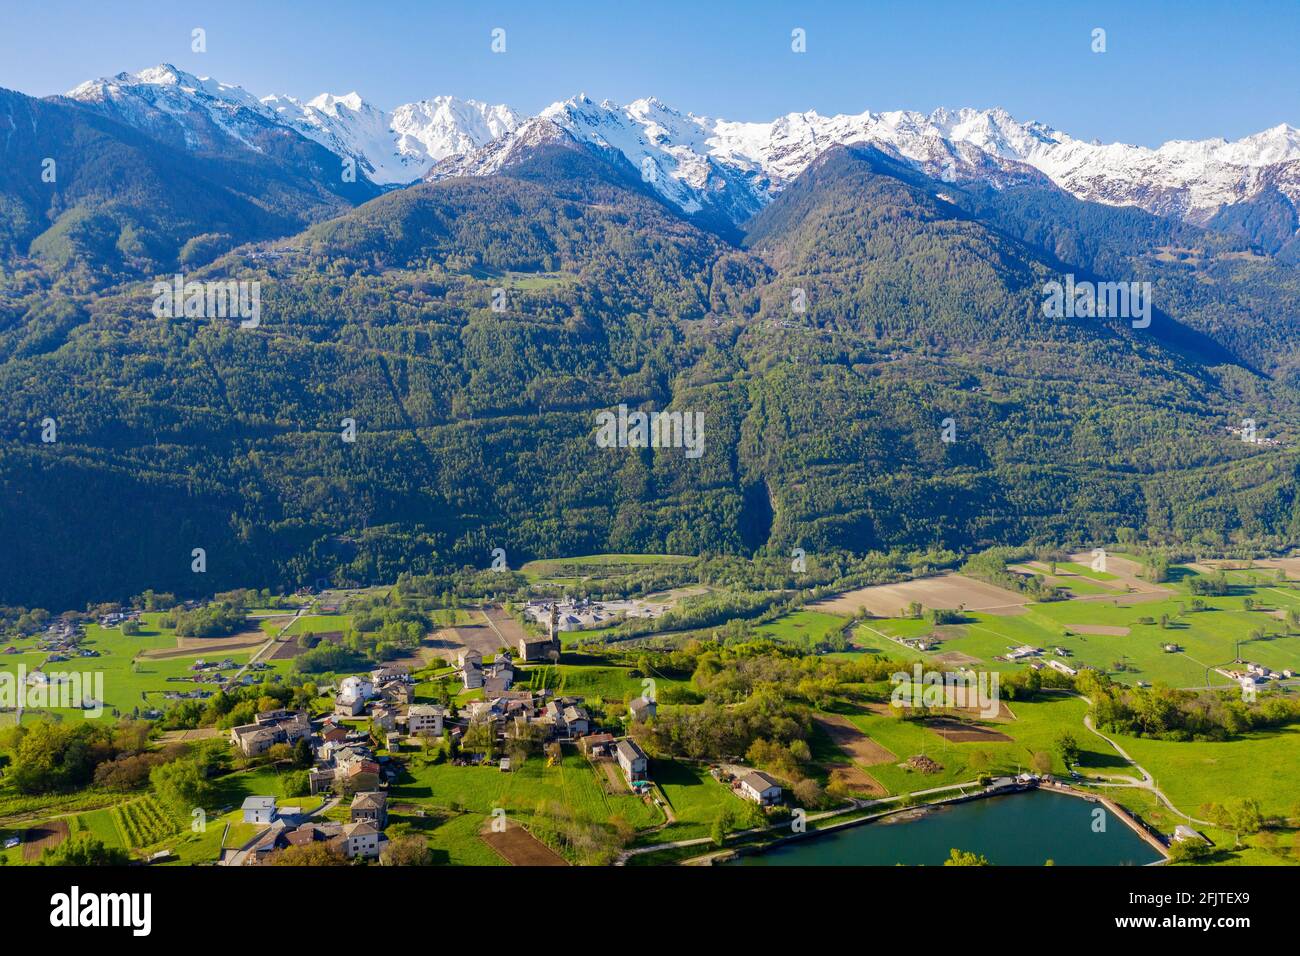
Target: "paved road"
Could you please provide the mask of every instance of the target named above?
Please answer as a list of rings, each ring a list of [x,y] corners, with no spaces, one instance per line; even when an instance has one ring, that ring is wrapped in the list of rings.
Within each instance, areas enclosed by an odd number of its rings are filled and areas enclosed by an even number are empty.
[[[1169,810],[1190,822],[1203,826],[1213,826],[1212,823],[1192,817],[1177,808],[1173,803],[1156,785],[1153,776],[1133,759],[1118,743],[1095,728],[1090,715],[1084,715],[1084,726],[1092,733],[1106,742],[1141,775],[1142,780],[1129,783],[1117,782],[1101,782],[1099,786],[1128,787],[1147,790],[1157,797]]]

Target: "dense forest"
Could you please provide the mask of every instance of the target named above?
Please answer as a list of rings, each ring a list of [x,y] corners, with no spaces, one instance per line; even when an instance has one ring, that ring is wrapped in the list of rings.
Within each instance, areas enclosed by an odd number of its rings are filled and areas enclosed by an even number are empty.
[[[364,201],[317,188],[277,204],[252,234],[190,250],[175,231],[147,258],[94,260],[93,250],[65,243],[58,258],[30,223],[11,226],[0,274],[0,603],[63,608],[158,589],[188,597],[233,587],[386,581],[488,566],[493,548],[505,548],[514,567],[527,558],[608,551],[730,555],[876,552],[1105,541],[1126,526],[1154,544],[1283,546],[1300,530],[1294,446],[1299,395],[1291,386],[1294,320],[1264,322],[1272,309],[1289,315],[1299,286],[1293,266],[1252,250],[1241,237],[1086,204],[1044,188],[990,193],[932,181],[870,149],[832,148],[748,224],[741,242],[704,230],[641,188],[628,169],[575,145],[542,145],[497,176],[420,184]],[[1156,288],[1156,322],[1143,331],[1120,319],[1044,318],[1043,284],[1069,272],[1150,280]],[[189,279],[260,282],[261,323],[154,315],[153,276],[181,266]],[[672,447],[599,447],[596,414],[618,408],[703,413],[704,454],[695,459]],[[1249,444],[1228,433],[1248,417],[1280,445]],[[109,136],[105,119],[77,135]],[[29,219],[49,213],[9,204]]]

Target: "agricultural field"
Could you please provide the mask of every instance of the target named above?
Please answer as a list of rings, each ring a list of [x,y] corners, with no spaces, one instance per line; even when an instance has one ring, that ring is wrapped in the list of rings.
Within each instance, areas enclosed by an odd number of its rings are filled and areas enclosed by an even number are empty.
[[[554,808],[563,808],[577,820],[603,824],[619,818],[632,828],[640,831],[664,823],[664,812],[629,791],[609,792],[603,777],[583,756],[568,748],[558,766],[547,766],[546,759],[534,756],[510,772],[501,772],[494,766],[456,766],[448,762],[434,763],[422,757],[410,757],[405,775],[390,791],[390,799],[396,804],[414,804],[446,814],[461,814],[481,822],[491,818],[494,810],[504,810],[509,820],[525,826],[539,839],[556,846]],[[448,852],[471,853],[473,845],[481,845],[478,827],[466,823],[439,835],[440,825],[431,834],[431,847]],[[443,839],[440,846],[433,838],[440,835]]]
[[[981,738],[957,742],[942,734],[928,721],[902,720],[889,714],[886,707],[844,709],[835,714],[847,719],[870,739],[898,757],[898,762],[874,763],[864,769],[891,794],[899,794],[973,780],[985,775],[1012,774],[1029,770],[1034,753],[1051,753],[1054,773],[1065,774],[1067,770],[1054,751],[1054,742],[1063,731],[1072,734],[1080,747],[1079,766],[1085,770],[1109,773],[1125,773],[1129,766],[1113,748],[1084,729],[1083,720],[1088,704],[1078,698],[1061,694],[1034,701],[1014,701],[1007,706],[1015,719],[991,721],[979,720],[968,722],[985,731]],[[923,773],[901,765],[910,758],[919,755],[934,761],[941,769],[933,773]]]
[[[1144,593],[1142,602],[1128,603],[1124,596],[1083,596],[1065,601],[1027,604],[1019,615],[967,612],[961,624],[935,626],[922,619],[892,617],[874,618],[856,625],[852,643],[858,651],[953,665],[963,664],[997,670],[1015,670],[1024,665],[995,659],[1023,643],[1042,648],[1050,658],[1055,647],[1066,649],[1070,666],[1089,665],[1126,684],[1161,682],[1178,687],[1227,686],[1231,680],[1213,670],[1238,658],[1258,662],[1278,672],[1289,669],[1300,672],[1300,629],[1290,629],[1283,618],[1287,610],[1300,610],[1300,590],[1258,573],[1258,584],[1247,584],[1244,573],[1228,595],[1200,597],[1205,609],[1195,610],[1188,580],[1196,575],[1189,572],[1168,587],[1168,598]],[[898,642],[921,637],[936,641],[936,647],[922,653]],[[1164,645],[1177,645],[1178,650],[1168,651]]]
[[[810,651],[836,639],[849,623],[847,617],[814,610],[800,610],[785,615],[770,623],[755,627],[756,636],[769,639],[775,642]]]
[[[94,623],[87,626],[81,648],[98,652],[97,656],[77,657],[45,665],[47,654],[36,649],[35,639],[12,642],[19,653],[0,655],[0,671],[17,675],[20,663],[29,672],[39,669],[49,672],[81,673],[89,676],[84,685],[87,692],[103,701],[108,716],[123,716],[163,705],[165,691],[217,690],[216,678],[205,684],[175,679],[192,677],[191,665],[197,660],[218,661],[228,658],[240,666],[251,658],[253,649],[233,650],[218,637],[205,644],[203,639],[181,638],[158,623],[159,614],[143,614],[141,619],[145,626],[141,635],[124,635],[119,628],[103,628]],[[48,714],[58,719],[83,719],[86,713],[76,708],[49,707],[25,712],[24,723]],[[288,673],[289,661],[271,661],[263,679],[271,681],[276,673],[282,678]],[[102,680],[102,695],[94,692],[96,680]],[[230,670],[221,673],[221,679],[229,679],[235,672]],[[6,714],[9,723],[13,714]]]

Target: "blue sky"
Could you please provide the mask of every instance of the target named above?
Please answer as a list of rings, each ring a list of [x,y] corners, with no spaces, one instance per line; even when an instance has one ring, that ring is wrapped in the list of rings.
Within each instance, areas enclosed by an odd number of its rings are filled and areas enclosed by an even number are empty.
[[[510,104],[527,113],[579,92],[623,102],[650,94],[679,109],[740,120],[765,120],[790,111],[813,109],[823,113],[1002,105],[1021,119],[1037,119],[1084,138],[1154,145],[1171,138],[1239,137],[1283,122],[1300,124],[1300,1],[1256,0],[1241,4],[1203,2],[942,2],[729,2],[656,0],[616,3],[445,3],[426,0],[215,2],[0,0],[0,86],[40,96],[64,91],[83,80],[164,62],[240,85],[259,95],[357,91],[383,108],[442,93]],[[189,34],[195,26],[207,30],[207,53],[192,53]],[[796,26],[807,31],[807,53],[792,54],[789,35]],[[489,47],[493,27],[506,29],[506,54],[493,54]],[[1107,53],[1091,52],[1091,31],[1106,29]]]

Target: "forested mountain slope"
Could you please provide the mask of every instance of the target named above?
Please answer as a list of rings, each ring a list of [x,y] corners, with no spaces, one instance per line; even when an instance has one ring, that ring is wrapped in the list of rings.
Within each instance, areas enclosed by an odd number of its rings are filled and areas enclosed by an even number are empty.
[[[1108,539],[1120,525],[1171,538],[1240,536],[1277,541],[1295,532],[1295,458],[1291,449],[1246,445],[1225,432],[1249,415],[1270,435],[1297,419],[1295,394],[1234,358],[1231,345],[1176,335],[1182,316],[1162,309],[1148,331],[1118,320],[1045,318],[1042,285],[1060,275],[1065,248],[982,210],[988,203],[865,148],[830,150],[749,224],[743,247],[698,227],[652,194],[622,158],[556,137],[536,143],[490,177],[448,179],[393,192],[290,237],[238,248],[192,275],[260,281],[263,320],[256,329],[221,320],[154,318],[148,280],[56,304],[37,290],[11,289],[0,317],[0,517],[0,601],[57,606],[156,588],[196,594],[239,584],[393,579],[399,571],[485,563],[491,547],[506,547],[512,566],[531,556],[591,552],[977,546],[999,541]],[[598,447],[596,414],[619,405],[703,413],[705,451]],[[206,548],[207,574],[190,573],[191,549]],[[58,442],[41,443],[41,419],[58,420]],[[344,419],[356,420],[356,442],[344,441]],[[956,441],[943,441],[943,420],[951,418]]]
[[[0,256],[13,271],[29,270],[66,292],[102,287],[110,283],[200,265],[243,242],[284,235],[378,195],[379,189],[365,181],[345,182],[336,156],[291,131],[271,127],[257,137],[258,150],[223,151],[217,142],[209,149],[194,151],[163,143],[75,101],[60,99],[43,100],[0,89]]]

